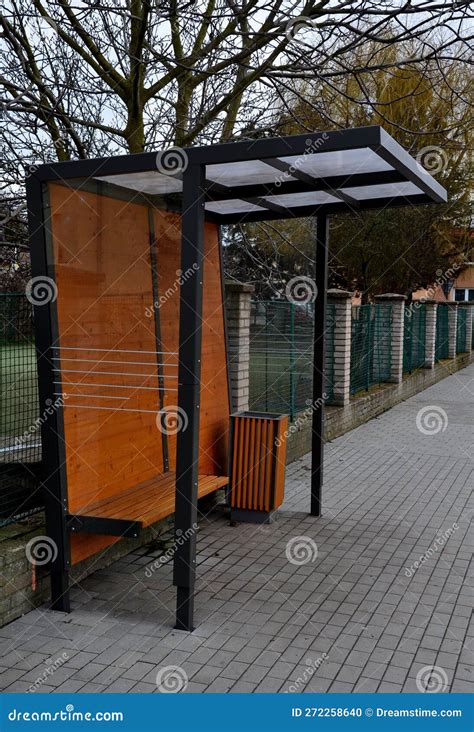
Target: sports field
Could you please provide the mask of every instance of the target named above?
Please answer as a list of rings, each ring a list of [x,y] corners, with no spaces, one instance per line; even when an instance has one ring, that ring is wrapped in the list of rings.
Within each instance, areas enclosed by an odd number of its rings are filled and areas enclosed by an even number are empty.
[[[11,438],[23,436],[39,416],[37,375],[34,343],[10,344],[0,343],[0,447],[14,444]]]

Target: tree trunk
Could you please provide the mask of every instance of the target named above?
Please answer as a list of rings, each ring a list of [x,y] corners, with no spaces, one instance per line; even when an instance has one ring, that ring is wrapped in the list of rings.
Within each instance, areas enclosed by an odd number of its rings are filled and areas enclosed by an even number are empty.
[[[139,153],[144,151],[145,147],[145,136],[143,116],[143,110],[136,108],[132,110],[129,109],[127,125],[124,131],[124,135],[127,143],[129,153]]]

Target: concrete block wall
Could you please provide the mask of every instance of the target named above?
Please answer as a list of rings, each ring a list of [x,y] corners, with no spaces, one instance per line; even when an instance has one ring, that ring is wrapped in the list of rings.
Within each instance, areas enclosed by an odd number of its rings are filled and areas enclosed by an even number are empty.
[[[231,412],[247,411],[249,407],[250,360],[250,321],[251,299],[254,289],[251,285],[233,282],[225,282],[225,299],[229,373],[231,397]]]
[[[350,395],[350,370],[351,348],[351,310],[352,292],[342,290],[330,289],[327,293],[327,303],[334,307],[335,324],[334,328],[333,369],[333,398],[331,404],[343,406],[349,403]]]
[[[474,307],[474,303],[468,302],[458,302],[458,315],[461,308],[466,310],[466,349],[471,351],[472,345],[472,335],[473,323]]]
[[[427,301],[425,304],[426,311],[425,332],[425,359],[424,368],[433,368],[435,364],[436,327],[437,307],[437,303],[434,301]]]
[[[445,305],[448,309],[448,357],[453,359],[456,355],[457,326],[457,312],[458,302],[450,302]]]
[[[383,305],[389,305],[391,308],[391,327],[390,334],[387,334],[387,341],[390,337],[390,345],[388,349],[387,357],[390,363],[390,377],[389,381],[392,383],[398,383],[402,382],[403,368],[404,319],[405,302],[406,297],[400,294],[388,293],[375,297],[376,303]]]

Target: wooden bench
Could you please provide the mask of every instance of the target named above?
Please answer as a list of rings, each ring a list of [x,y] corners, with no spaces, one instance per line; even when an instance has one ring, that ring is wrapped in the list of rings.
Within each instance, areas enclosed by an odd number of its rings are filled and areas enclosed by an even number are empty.
[[[67,515],[67,528],[74,533],[84,533],[116,536],[137,537],[142,529],[174,513],[175,509],[175,472],[168,472],[162,475],[143,482],[126,491],[90,504],[79,512]],[[228,476],[200,475],[198,481],[198,497],[201,498],[212,493],[228,484]]]

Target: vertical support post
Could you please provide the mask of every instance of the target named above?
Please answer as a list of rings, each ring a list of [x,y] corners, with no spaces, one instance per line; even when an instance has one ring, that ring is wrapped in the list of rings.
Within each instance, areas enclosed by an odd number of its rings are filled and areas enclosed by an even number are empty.
[[[452,359],[456,357],[457,323],[457,311],[458,303],[453,301],[449,301],[445,305],[448,309],[448,358]]]
[[[401,383],[403,375],[404,319],[405,304],[406,296],[394,293],[389,293],[381,295],[375,297],[377,304],[391,305],[391,328],[390,349],[390,353],[385,353],[386,347],[383,348],[382,359],[390,359],[389,364],[390,377],[388,382],[395,383]],[[376,336],[379,340],[379,346],[385,342],[385,333],[376,332]]]
[[[34,307],[35,343],[37,359],[39,402],[40,406],[42,446],[42,483],[44,492],[46,527],[47,535],[53,543],[51,567],[51,609],[70,613],[69,583],[70,549],[66,520],[68,508],[64,442],[64,429],[62,407],[55,396],[55,380],[59,382],[60,362],[52,359],[58,357],[59,335],[57,315],[54,258],[49,227],[49,212],[46,218],[44,210],[48,203],[47,196],[43,194],[41,181],[30,175],[26,182],[32,279],[32,287],[42,285],[49,294],[42,302],[36,302]]]
[[[183,174],[181,272],[195,271],[193,275],[183,280],[180,287],[178,406],[183,428],[177,435],[176,469],[175,550],[173,582],[177,589],[176,628],[189,631],[193,631],[195,577],[196,569],[196,539],[198,483],[201,357],[204,233],[205,166],[191,163]]]
[[[333,361],[333,372],[334,376],[332,405],[345,406],[350,402],[350,371],[351,349],[351,326],[352,292],[336,289],[332,289],[327,292],[328,303],[334,306],[335,315]]]
[[[317,229],[316,234],[315,279],[317,294],[314,306],[314,334],[313,357],[313,400],[312,433],[311,495],[311,515],[320,517],[322,508],[323,457],[324,453],[324,403],[323,396],[324,386],[325,340],[328,262],[328,238],[329,221],[326,213],[319,213],[316,218]]]
[[[253,285],[234,282],[225,282],[227,336],[229,355],[229,363],[231,394],[231,409],[235,412],[247,411],[249,407],[250,385],[250,332],[251,298],[254,289]]]
[[[430,301],[426,301],[424,305],[426,313],[425,338],[425,353],[424,368],[434,368],[435,360],[436,329],[437,309],[437,303],[431,300]]]
[[[295,342],[295,304],[291,301],[290,304],[290,357],[290,421],[295,420]]]
[[[268,387],[268,369],[269,365],[268,360],[269,345],[268,340],[268,329],[269,307],[268,301],[265,305],[265,337],[264,335],[265,343],[265,400],[265,411],[268,411],[268,398],[269,394]]]

